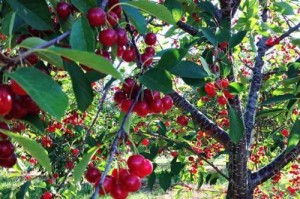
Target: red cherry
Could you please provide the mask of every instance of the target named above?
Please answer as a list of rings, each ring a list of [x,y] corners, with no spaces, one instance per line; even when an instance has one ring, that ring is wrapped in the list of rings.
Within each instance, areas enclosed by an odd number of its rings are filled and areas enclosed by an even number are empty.
[[[177,158],[178,154],[176,151],[172,151],[171,154],[171,156],[175,158],[176,156]]]
[[[113,98],[115,103],[119,105],[120,104],[121,104],[123,100],[127,99],[126,94],[122,91],[116,91]]]
[[[145,68],[146,67],[148,66],[151,65],[152,61],[152,55],[145,53],[144,52],[141,56],[141,60]]]
[[[146,46],[145,53],[146,53],[153,56],[155,55],[155,50],[152,46],[148,46],[147,48]]]
[[[117,199],[126,199],[128,196],[128,191],[126,191],[124,187],[119,184],[116,184],[112,189],[111,193],[110,194],[112,198]]]
[[[122,12],[122,7],[119,5],[115,6],[114,7],[112,10],[112,11],[117,14],[118,18],[121,18]]]
[[[182,126],[187,126],[189,121],[189,118],[188,117],[184,115],[181,115],[177,117],[177,123],[181,125]]]
[[[289,133],[287,129],[283,129],[281,132],[281,134],[285,137],[286,137],[290,134]]]
[[[2,138],[2,140],[6,140],[8,137],[8,136],[2,133],[1,134],[1,129],[9,130],[9,126],[5,123],[4,122],[0,122],[0,138]]]
[[[227,88],[229,86],[229,82],[228,79],[222,79],[221,82],[221,87],[223,88]]]
[[[88,10],[88,12],[87,17],[89,22],[91,26],[95,27],[100,26],[105,24],[106,15],[103,9],[98,7],[94,7],[96,8],[92,8]]]
[[[121,168],[119,169],[114,169],[112,172],[112,177],[113,177],[115,182],[118,183],[124,178],[131,173],[129,171],[128,169]]]
[[[10,85],[13,92],[17,94],[22,96],[23,95],[27,95],[27,93],[15,80],[11,80],[11,84]]]
[[[206,83],[204,88],[206,93],[211,96],[217,95],[216,94],[216,90],[215,92],[216,88],[213,83],[207,82],[209,83]]]
[[[28,114],[33,115],[37,115],[40,111],[40,109],[38,105],[28,96],[23,96],[21,102],[22,100],[22,106],[27,110]]]
[[[218,44],[219,48],[223,50],[226,50],[228,46],[228,42],[222,42]]]
[[[222,105],[226,105],[227,104],[227,100],[226,99],[224,96],[218,96],[217,99],[218,104]]]
[[[107,16],[108,23],[113,27],[117,25],[119,21],[118,15],[114,12],[113,13],[112,11],[108,13]]]
[[[153,171],[153,165],[151,161],[147,159],[145,159],[141,167],[136,173],[139,177],[143,178],[149,176]]]
[[[68,18],[71,13],[71,8],[70,4],[69,4],[65,2],[59,2],[57,5],[56,10],[57,14],[61,19],[65,19]]]
[[[116,43],[117,39],[117,34],[115,30],[113,29],[106,29],[101,31],[98,38],[101,43],[105,46],[112,46]]]
[[[12,143],[10,141],[6,140],[2,140],[1,142],[0,140],[0,159],[2,159],[10,157],[14,152],[14,147]]]
[[[117,55],[118,57],[122,57],[124,50],[124,46],[117,46]]]
[[[146,103],[149,103],[155,99],[160,99],[160,92],[156,91],[148,90],[150,89],[145,89],[144,92],[144,100],[148,102]]]
[[[154,99],[154,100],[150,102],[150,108],[153,113],[158,113],[162,112],[162,111],[164,107],[163,108],[163,103],[161,99]]]
[[[129,41],[128,38],[126,30],[123,28],[118,28],[116,29],[117,37],[117,45],[122,46],[127,45]]]
[[[166,97],[162,98],[163,107],[166,111],[167,110],[171,109],[173,105],[173,101],[171,97],[169,96],[164,96]]]
[[[141,101],[139,102],[135,105],[134,110],[138,116],[143,117],[147,115],[150,111],[150,109],[146,101]]]
[[[138,170],[140,169],[143,164],[145,159],[144,156],[140,155],[133,155],[129,157],[127,161],[127,164],[129,169],[131,173],[133,173]]]
[[[11,168],[12,167],[16,164],[17,160],[16,155],[13,153],[12,155],[4,159],[0,159],[0,166],[7,168]]]
[[[112,190],[114,185],[114,181],[112,177],[110,176],[106,176],[102,185],[102,187],[99,191],[100,196],[101,195],[104,195],[110,193],[111,193]]]
[[[4,117],[7,119],[13,119],[11,118],[17,119],[21,119],[26,116],[28,112],[26,108],[27,107],[24,107],[23,103],[22,98],[21,96],[13,95],[13,102],[12,107],[9,113]]]
[[[87,170],[86,175],[85,173],[85,178],[86,178],[88,182],[93,183],[94,183],[98,182],[101,176],[101,172],[99,171],[100,170],[94,167],[89,167]]]
[[[52,199],[52,193],[47,191],[48,192],[44,192],[42,195],[40,199]]]
[[[134,61],[136,57],[136,53],[135,53],[134,49],[127,49],[123,51],[122,59],[126,62],[130,62]]]
[[[128,112],[130,108],[133,103],[133,100],[129,99],[126,99],[122,101],[121,106],[121,111],[125,113],[127,113]]]
[[[235,96],[228,91],[229,90],[224,90],[223,92],[224,96],[228,99],[231,99]]]
[[[32,54],[27,57],[26,58],[27,61],[32,65],[34,65],[38,63],[39,59],[37,55],[33,54]]]
[[[128,94],[129,94],[131,93],[133,88],[136,84],[136,81],[134,79],[130,78],[126,78],[125,81],[122,86],[122,90]]]
[[[149,140],[145,138],[145,140],[144,138],[141,142],[143,146],[148,146],[150,142]]]
[[[141,181],[139,177],[133,174],[130,174],[128,175],[122,179],[121,184],[126,190],[126,191],[130,192],[134,192],[138,191],[141,187]]]
[[[11,110],[13,105],[12,94],[11,96],[10,88],[6,85],[0,85],[0,115],[4,115],[8,114]]]
[[[145,43],[148,45],[154,45],[156,42],[157,41],[156,34],[152,33],[148,33],[145,37]]]

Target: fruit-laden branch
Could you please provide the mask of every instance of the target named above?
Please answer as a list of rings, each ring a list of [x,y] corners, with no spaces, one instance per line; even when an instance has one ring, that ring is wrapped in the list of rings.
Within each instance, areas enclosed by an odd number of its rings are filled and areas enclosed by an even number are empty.
[[[137,103],[142,91],[142,85],[137,95],[135,98],[134,102],[131,105],[128,111],[125,115],[123,119],[120,127],[111,145],[109,152],[109,157],[106,163],[105,169],[101,175],[101,177],[99,183],[96,188],[91,198],[91,199],[95,199],[98,197],[99,191],[100,190],[109,171],[114,158],[116,153],[118,150],[118,144],[120,140],[124,139],[126,135],[125,126],[129,119],[135,105]]]
[[[193,118],[203,131],[205,131],[209,136],[213,138],[221,144],[227,149],[233,144],[230,139],[229,135],[221,128],[219,127],[209,119],[189,102],[183,97],[176,92],[174,92],[169,94],[173,100],[175,106],[183,111],[188,112],[190,113]]]
[[[158,134],[151,133],[149,134],[155,137],[159,137],[157,138],[163,139],[167,141],[169,141],[178,145],[182,145],[183,143],[183,148],[187,149],[189,151],[193,154],[198,156],[198,158],[202,160],[212,167],[213,169],[227,180],[230,181],[229,177],[224,174],[220,169],[207,159],[205,154],[204,153],[200,153],[194,150],[188,143],[184,142],[180,142],[176,140],[171,139],[165,136]]]
[[[271,162],[267,165],[259,170],[251,174],[252,184],[253,182],[253,187],[254,187],[264,182],[270,178],[278,172],[283,168],[290,162],[296,159],[297,157],[300,153],[300,142],[298,142],[298,144],[289,152],[287,152],[287,150],[284,151]]]
[[[255,59],[255,63],[253,69],[253,74],[251,82],[249,91],[248,98],[245,110],[244,117],[245,132],[247,140],[247,148],[249,151],[251,147],[252,137],[254,126],[256,112],[256,108],[257,104],[259,91],[261,87],[263,75],[262,74],[262,69],[264,64],[263,57],[265,56],[266,50],[266,44],[265,44],[267,39],[266,37],[262,37],[262,39],[257,43],[258,51],[257,49],[257,54]],[[265,7],[262,14],[262,18],[263,22],[267,22],[267,13],[268,11]]]

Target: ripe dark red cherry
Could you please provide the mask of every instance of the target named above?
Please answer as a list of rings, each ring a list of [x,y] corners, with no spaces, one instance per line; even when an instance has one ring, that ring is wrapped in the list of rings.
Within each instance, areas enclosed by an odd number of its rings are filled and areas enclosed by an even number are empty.
[[[27,95],[27,93],[15,80],[11,80],[11,84],[10,85],[13,92],[19,95],[24,96],[22,95]]]
[[[145,159],[144,156],[140,155],[133,155],[129,157],[127,161],[128,169],[129,167],[130,172],[134,173],[134,171],[139,170],[143,164]]]
[[[123,51],[122,59],[126,62],[130,62],[134,61],[136,57],[136,53],[135,53],[134,49],[127,49]]]
[[[141,143],[143,146],[148,146],[150,142],[149,140],[145,138],[145,139],[142,140]]]
[[[134,101],[130,99],[126,99],[122,101],[121,106],[121,111],[125,113],[128,112],[133,102]]]
[[[187,126],[189,121],[189,118],[188,117],[184,115],[181,115],[177,117],[177,123],[182,126]]]
[[[22,104],[28,112],[28,114],[33,115],[37,115],[40,111],[40,109],[38,105],[28,96],[23,96],[21,102],[22,100]]]
[[[149,176],[153,171],[153,165],[151,161],[147,159],[145,159],[144,162],[141,167],[137,172],[137,175],[142,178]]]
[[[107,15],[107,20],[109,24],[113,27],[117,25],[119,21],[118,15],[116,13],[111,11],[111,13],[110,11]]]
[[[11,96],[10,87],[9,89],[8,85],[0,85],[0,115],[4,115],[8,114],[11,110],[13,105],[12,94]]]
[[[13,119],[11,118],[18,119],[22,119],[28,112],[26,108],[23,104],[22,99],[20,96],[13,95],[13,104],[10,112],[4,117],[7,119]]]
[[[163,107],[164,109],[163,104],[161,99],[154,99],[154,100],[150,102],[150,108],[153,113],[158,113],[162,112],[163,109]]]
[[[2,140],[1,142],[0,140],[0,158],[2,159],[10,157],[14,152],[14,147],[12,143],[10,141],[6,140]]]
[[[150,111],[150,109],[146,101],[141,101],[139,102],[135,105],[134,110],[138,116],[143,117],[147,115]]]
[[[206,83],[204,88],[206,93],[211,96],[217,95],[216,94],[216,89],[213,83],[209,82],[207,83]]]
[[[106,15],[103,9],[98,7],[95,7],[88,10],[88,12],[87,17],[89,22],[91,26],[96,27],[100,26],[105,24]]]
[[[114,185],[114,181],[112,177],[110,176],[106,176],[102,185],[102,189],[99,190],[99,194],[101,195],[105,195],[109,193],[111,193],[112,190]]]
[[[1,134],[1,129],[9,130],[9,126],[5,123],[4,122],[0,122],[0,138],[2,138],[2,140],[6,140],[8,137],[8,136],[2,133]]]
[[[71,8],[70,4],[69,4],[65,2],[59,2],[57,5],[56,10],[57,14],[61,19],[65,19],[68,18],[71,13]]]
[[[133,87],[137,84],[135,80],[131,78],[126,78],[125,81],[122,86],[122,89],[125,93],[130,94],[132,91]]]
[[[163,107],[166,111],[167,110],[171,109],[173,105],[173,101],[171,97],[169,96],[164,96],[166,97],[162,98]]]
[[[127,99],[126,94],[122,91],[116,91],[113,98],[115,103],[119,105],[120,104],[121,104],[123,100]]]
[[[17,160],[16,155],[13,153],[12,155],[4,159],[0,159],[0,166],[7,168],[11,168],[12,167],[16,164]]]
[[[138,191],[141,187],[141,181],[139,177],[133,174],[130,174],[128,175],[122,179],[121,184],[128,192],[134,192]]]
[[[126,189],[120,184],[115,184],[110,194],[111,195],[113,199],[126,199],[128,196],[128,191],[126,191]]]
[[[44,192],[42,195],[40,199],[52,199],[52,193],[47,191],[48,192]]]
[[[149,54],[153,56],[155,55],[155,50],[152,46],[148,46],[147,48],[146,46],[145,53]]]
[[[98,38],[101,43],[105,46],[113,46],[117,41],[117,34],[115,30],[113,29],[106,29],[102,31],[101,31],[99,35],[99,38]]]
[[[117,45],[122,46],[127,45],[129,41],[128,38],[126,30],[123,28],[118,28],[116,29],[117,37]]]
[[[148,33],[145,37],[145,43],[148,45],[154,45],[156,42],[157,41],[156,34],[152,33]]]
[[[94,167],[89,167],[87,170],[86,175],[85,173],[85,178],[86,178],[88,182],[93,183],[94,183],[98,182],[101,176],[101,172],[99,171],[100,170]]]
[[[227,100],[226,99],[224,96],[218,96],[217,99],[218,104],[222,105],[226,105],[227,104]]]
[[[150,104],[153,100],[158,99],[160,99],[160,92],[147,89],[145,89],[144,92],[144,98],[146,102]]]
[[[145,53],[144,52],[141,56],[141,60],[145,68],[146,67],[148,66],[151,65],[152,61],[152,55]]]

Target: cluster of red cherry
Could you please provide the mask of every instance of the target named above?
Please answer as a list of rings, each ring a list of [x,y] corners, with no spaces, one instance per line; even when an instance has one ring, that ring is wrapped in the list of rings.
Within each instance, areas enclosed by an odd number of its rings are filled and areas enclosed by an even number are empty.
[[[103,183],[102,188],[99,192],[100,195],[110,194],[112,198],[117,199],[123,199],[127,198],[130,192],[134,192],[138,191],[141,187],[141,179],[146,177],[150,175],[153,170],[153,166],[151,161],[145,158],[141,155],[133,155],[128,158],[127,163],[128,169],[123,168],[115,169],[113,170],[111,175],[106,176]],[[86,172],[85,177],[87,181],[97,186],[101,177],[101,173],[98,168],[93,167],[89,167]]]
[[[25,91],[20,87],[16,81],[12,80],[11,81],[10,85],[2,84],[0,86],[0,115],[5,116],[6,119],[21,119],[27,115],[27,114],[32,115],[36,115],[39,113],[40,109],[36,103],[27,95],[26,91]]]
[[[139,101],[138,101],[134,107],[133,112],[135,112],[138,116],[143,117],[149,115],[147,114],[156,113],[164,113],[168,111],[173,105],[173,101],[171,97],[167,95],[162,98],[161,99],[160,92],[147,89],[146,88],[143,92],[142,96]],[[114,99],[115,103],[119,106],[122,112],[128,112],[130,107],[134,102],[134,100],[139,91],[140,87],[137,82],[133,79],[131,78],[127,78],[123,84],[121,90],[116,91],[114,95]]]
[[[209,97],[213,97],[218,94],[217,99],[218,104],[222,105],[223,106],[227,104],[227,99],[231,99],[235,96],[228,91],[229,82],[228,79],[220,79],[222,80],[218,80],[215,82],[210,82],[206,83],[204,89],[208,96]],[[218,90],[223,92],[219,95],[217,92]]]
[[[17,161],[17,160],[16,156],[14,152],[14,148],[13,144],[9,141],[7,136],[4,134],[0,132],[0,166],[7,168],[11,168]],[[3,129],[9,130],[9,128],[7,124],[2,122],[0,122],[0,128]]]

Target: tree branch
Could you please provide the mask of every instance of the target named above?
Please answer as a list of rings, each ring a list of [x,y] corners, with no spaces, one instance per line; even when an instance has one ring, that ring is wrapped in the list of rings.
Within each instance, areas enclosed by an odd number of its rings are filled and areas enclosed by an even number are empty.
[[[233,144],[230,139],[228,134],[221,128],[219,127],[215,124],[189,102],[183,97],[176,92],[174,92],[169,94],[173,100],[175,106],[184,111],[189,112],[194,119],[197,123],[202,129],[204,131],[211,137],[213,138],[221,144],[227,149]]]
[[[271,162],[269,164],[255,172],[251,174],[252,184],[253,188],[254,187],[264,182],[270,178],[278,172],[283,168],[290,162],[296,159],[297,157],[300,153],[300,142],[298,142],[298,144],[289,152],[287,152],[287,150],[284,151]]]

